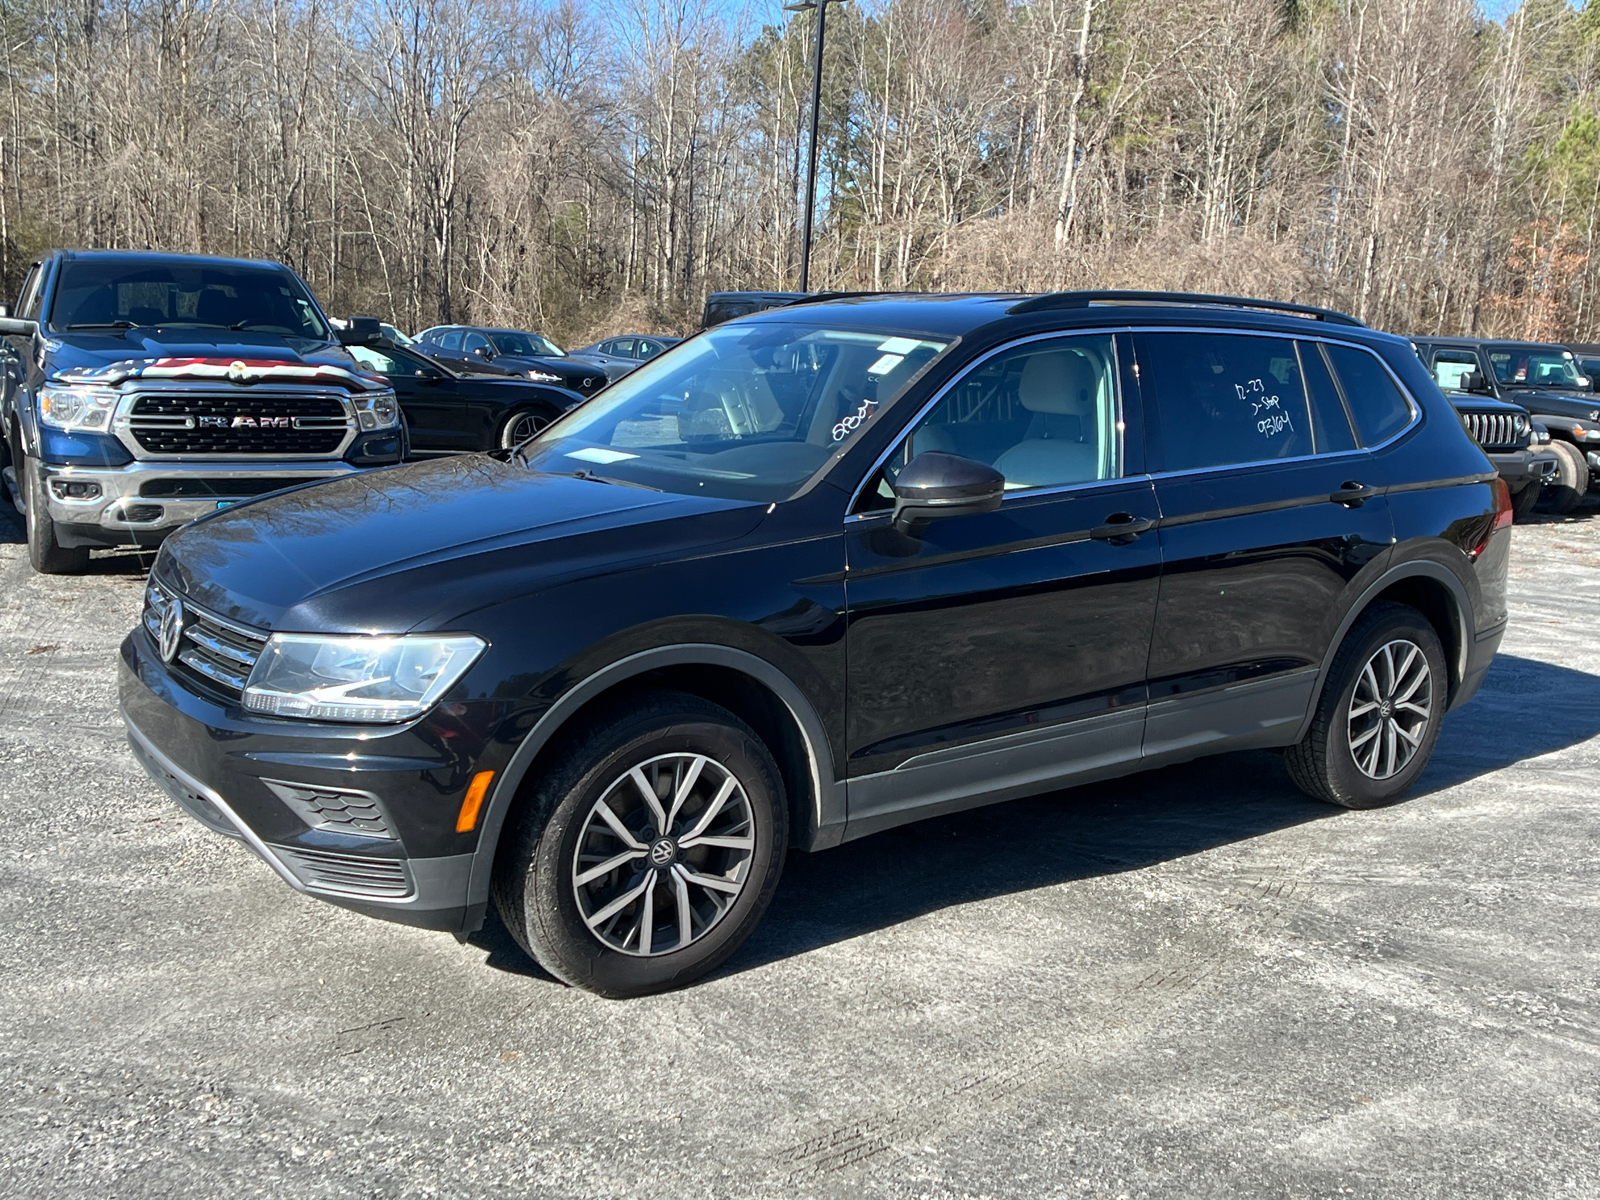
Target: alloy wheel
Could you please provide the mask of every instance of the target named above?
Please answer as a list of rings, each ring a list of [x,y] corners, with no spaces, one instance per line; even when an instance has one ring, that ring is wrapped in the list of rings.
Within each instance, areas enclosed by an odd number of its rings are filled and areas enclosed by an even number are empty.
[[[503,438],[503,448],[512,449],[534,437],[550,423],[546,417],[535,413],[523,413],[515,418],[506,428]]]
[[[1403,638],[1387,642],[1373,653],[1360,673],[1350,701],[1348,720],[1348,743],[1355,765],[1368,777],[1377,780],[1389,779],[1405,768],[1420,749],[1433,711],[1432,675],[1423,649],[1413,642]]]
[[[704,754],[676,753],[652,757],[621,774],[606,788],[583,821],[572,865],[572,885],[581,917],[593,935],[609,948],[631,955],[653,957],[677,951],[706,935],[734,905],[748,880],[755,849],[755,828],[749,799],[735,774]]]

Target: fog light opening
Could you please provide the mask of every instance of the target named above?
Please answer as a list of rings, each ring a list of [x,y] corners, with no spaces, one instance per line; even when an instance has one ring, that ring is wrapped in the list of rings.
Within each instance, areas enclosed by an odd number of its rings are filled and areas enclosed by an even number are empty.
[[[90,500],[98,498],[103,494],[99,483],[57,477],[50,481],[53,494],[58,500]]]

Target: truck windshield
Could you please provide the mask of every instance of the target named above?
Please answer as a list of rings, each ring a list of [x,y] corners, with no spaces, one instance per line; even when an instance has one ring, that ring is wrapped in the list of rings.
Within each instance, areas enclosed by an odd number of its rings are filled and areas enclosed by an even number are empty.
[[[1498,383],[1511,387],[1546,387],[1574,389],[1580,387],[1580,373],[1570,352],[1559,348],[1538,348],[1504,346],[1489,348],[1487,354]]]
[[[312,299],[289,272],[269,268],[134,261],[70,260],[62,265],[47,325],[55,331],[189,326],[255,331],[321,341],[332,339]]]
[[[687,494],[767,501],[787,498],[949,343],[893,333],[784,323],[719,326],[656,357],[550,427],[521,452],[535,470],[605,479]]]

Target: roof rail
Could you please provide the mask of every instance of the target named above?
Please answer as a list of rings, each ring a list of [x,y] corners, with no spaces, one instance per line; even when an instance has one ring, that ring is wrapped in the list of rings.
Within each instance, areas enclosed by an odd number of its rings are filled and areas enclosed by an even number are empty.
[[[1031,297],[1012,307],[1009,312],[1015,314],[1062,309],[1085,308],[1100,303],[1125,303],[1161,305],[1215,306],[1280,312],[1341,325],[1365,327],[1364,322],[1336,310],[1279,301],[1209,294],[1134,290],[1083,290],[1047,294]]]

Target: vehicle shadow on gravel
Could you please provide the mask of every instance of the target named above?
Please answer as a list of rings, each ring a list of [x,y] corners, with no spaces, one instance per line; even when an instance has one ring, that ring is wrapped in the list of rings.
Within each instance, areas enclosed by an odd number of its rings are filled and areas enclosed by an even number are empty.
[[[792,853],[771,908],[748,942],[718,974],[740,972],[903,922],[948,907],[1072,881],[1138,869],[1313,821],[1338,817],[1346,811],[1306,797],[1294,787],[1277,752],[1257,751],[1221,755],[1132,776],[919,822],[815,854]],[[1434,759],[1407,799],[1412,801],[1481,775],[1583,742],[1600,734],[1600,677],[1529,659],[1499,656],[1477,698],[1447,719]],[[544,979],[551,978],[526,958],[491,912],[488,925],[469,940],[488,953],[488,966]],[[1560,696],[1559,706],[1538,702]]]

